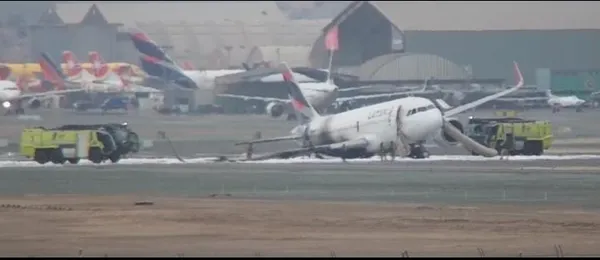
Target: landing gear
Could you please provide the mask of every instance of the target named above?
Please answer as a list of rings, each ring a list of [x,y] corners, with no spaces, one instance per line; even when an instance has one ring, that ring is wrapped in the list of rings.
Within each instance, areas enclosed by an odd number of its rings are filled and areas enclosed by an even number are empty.
[[[420,143],[418,144],[411,144],[410,147],[410,152],[409,157],[416,159],[418,159],[429,158],[429,154],[430,155],[426,148],[425,149],[424,143]]]

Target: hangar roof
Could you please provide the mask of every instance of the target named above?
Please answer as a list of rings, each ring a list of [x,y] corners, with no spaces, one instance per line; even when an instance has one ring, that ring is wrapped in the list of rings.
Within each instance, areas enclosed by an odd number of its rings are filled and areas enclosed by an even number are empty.
[[[597,14],[597,10],[600,10],[600,2],[591,1],[587,2],[581,1],[481,1],[477,2],[465,1],[355,1],[348,6],[353,8],[347,8],[334,19],[335,20],[347,15],[363,4],[372,4],[395,25],[402,30],[456,31],[505,30],[539,30],[562,29],[600,29],[600,18]]]
[[[139,2],[101,1],[87,1],[83,2],[60,2],[56,4],[56,10],[65,23],[79,23],[83,18],[89,8],[95,3],[109,22],[122,23],[126,26],[135,26],[136,22],[145,22],[160,21],[164,23],[179,23],[184,21],[188,23],[196,23],[208,21],[216,22],[229,20],[254,23],[258,22],[275,21],[283,21],[288,20],[276,5],[274,1],[259,1],[255,2],[251,1],[224,2],[212,1],[161,1]]]

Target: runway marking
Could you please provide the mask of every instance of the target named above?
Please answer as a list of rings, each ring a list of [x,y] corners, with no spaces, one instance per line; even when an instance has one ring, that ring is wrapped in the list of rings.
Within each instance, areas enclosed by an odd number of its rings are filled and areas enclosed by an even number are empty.
[[[148,165],[191,164],[222,163],[229,163],[227,162],[215,162],[216,157],[200,157],[196,158],[187,158],[185,163],[181,162],[174,158],[137,158],[121,159],[117,164],[105,163],[98,165],[104,167],[108,166],[129,165]],[[424,163],[436,161],[496,161],[501,158],[495,157],[490,158],[475,156],[439,155],[425,159],[397,158],[396,161],[401,162]],[[343,163],[341,159],[337,158],[317,159],[319,158],[293,158],[291,159],[273,159],[262,161],[232,162],[235,163],[268,164],[286,164],[309,163]],[[508,159],[511,161],[528,161],[547,160],[551,161],[562,160],[573,160],[600,159],[600,155],[567,155],[563,156],[549,155],[543,156],[513,156]],[[89,166],[95,166],[91,161],[83,160],[76,165],[71,165],[67,163],[63,165],[58,165],[50,163],[42,165],[32,161],[0,161],[0,168],[6,168],[10,167],[14,168],[25,167],[66,167]],[[371,158],[347,160],[347,163],[361,163],[380,162],[379,156]]]

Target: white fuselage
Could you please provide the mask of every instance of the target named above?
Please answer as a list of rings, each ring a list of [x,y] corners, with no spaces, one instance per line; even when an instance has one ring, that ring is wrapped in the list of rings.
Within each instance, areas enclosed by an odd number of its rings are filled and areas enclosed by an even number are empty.
[[[5,80],[1,80],[0,83],[0,101],[4,102],[14,100],[21,96],[21,92],[17,86],[15,82]]]
[[[183,74],[189,78],[201,89],[214,89],[215,85],[215,80],[217,77],[244,72],[246,70],[207,70],[203,71],[197,70],[182,70]]]
[[[308,102],[315,108],[320,111],[324,110],[336,100],[338,96],[338,88],[334,85],[327,82],[306,82],[298,84]]]
[[[428,99],[417,97],[407,97],[352,110],[314,119],[307,124],[311,143],[315,145],[324,145],[345,142],[365,138],[369,143],[368,147],[364,153],[376,153],[379,149],[381,143],[387,144],[398,141],[399,130],[404,136],[403,141],[409,144],[418,143],[437,133],[443,127],[443,117],[441,111]],[[292,130],[292,134],[302,134],[305,130],[306,125],[301,125]]]
[[[548,99],[548,103],[550,106],[557,107],[555,106],[562,107],[576,107],[581,105],[586,102],[585,101],[575,96],[568,96],[564,97],[552,96]]]
[[[80,84],[82,88],[83,88],[90,92],[120,92],[123,88],[123,83],[114,72],[109,72],[109,76],[104,79],[99,79],[85,70],[83,70],[77,75],[67,78],[71,81]],[[112,77],[116,76],[117,78]]]

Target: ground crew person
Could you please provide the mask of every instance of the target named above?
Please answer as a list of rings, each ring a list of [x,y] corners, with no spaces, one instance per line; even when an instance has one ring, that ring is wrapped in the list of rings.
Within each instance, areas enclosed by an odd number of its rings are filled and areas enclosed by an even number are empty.
[[[382,142],[381,141],[380,146],[379,153],[381,161],[383,162],[384,161],[387,159],[386,156],[386,151],[384,147],[384,143]]]
[[[506,133],[504,142],[502,143],[501,148],[501,159],[500,157],[501,161],[506,154],[507,157],[507,161],[511,150],[512,152],[514,149],[515,142],[514,135],[513,133]]]
[[[249,145],[248,143],[248,147],[247,151],[246,156],[247,159],[251,159],[253,152],[253,145],[251,142]]]
[[[394,161],[396,156],[396,146],[394,141],[390,141],[390,149],[391,161]]]

